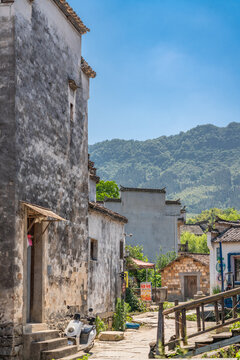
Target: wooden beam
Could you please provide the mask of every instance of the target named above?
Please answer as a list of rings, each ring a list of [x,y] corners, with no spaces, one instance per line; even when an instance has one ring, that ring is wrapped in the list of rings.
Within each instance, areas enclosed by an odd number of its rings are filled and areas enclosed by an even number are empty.
[[[216,323],[218,326],[219,322],[219,312],[218,308],[218,304],[217,300],[214,304],[215,310],[215,315]]]
[[[177,311],[181,311],[184,307],[187,310],[193,309],[197,307],[197,306],[201,306],[201,304],[206,304],[213,303],[216,301],[222,300],[220,299],[223,298],[227,298],[231,297],[235,295],[240,295],[240,288],[235,288],[222,293],[221,293],[210,296],[205,297],[198,300],[194,300],[189,302],[182,305],[179,305],[170,309],[166,309],[163,314],[166,315]]]
[[[201,322],[200,309],[198,306],[196,309],[197,322],[197,326],[198,332],[201,331]]]
[[[205,331],[205,326],[204,311],[204,304],[202,304],[201,307],[202,322],[202,330]]]
[[[179,339],[180,337],[180,329],[179,324],[180,314],[181,313],[177,312],[175,314],[175,331],[176,339]],[[175,306],[176,306],[180,303],[179,302],[177,299],[175,302]]]
[[[188,339],[191,338],[195,337],[199,335],[201,335],[208,332],[218,329],[224,326],[227,326],[239,321],[239,318],[235,319],[233,319],[225,322],[224,325],[222,324],[217,325],[210,328],[207,328],[204,332],[203,330],[199,332],[191,334],[188,335]],[[171,345],[171,344],[175,342],[175,339],[174,341],[170,341],[165,344],[165,346]],[[183,341],[183,337],[180,339],[179,340]]]

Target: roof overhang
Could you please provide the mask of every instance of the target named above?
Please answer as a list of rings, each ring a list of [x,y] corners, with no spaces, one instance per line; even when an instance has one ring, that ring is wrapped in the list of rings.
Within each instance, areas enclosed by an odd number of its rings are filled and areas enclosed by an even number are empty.
[[[27,208],[28,212],[28,217],[40,221],[50,221],[48,222],[57,221],[67,221],[67,220],[61,217],[49,209],[36,205],[31,204],[27,202],[20,202]]]
[[[146,262],[133,258],[131,258],[130,261],[133,264],[129,264],[129,268],[136,268],[134,267],[141,269],[153,269],[155,268],[155,264],[153,263]]]

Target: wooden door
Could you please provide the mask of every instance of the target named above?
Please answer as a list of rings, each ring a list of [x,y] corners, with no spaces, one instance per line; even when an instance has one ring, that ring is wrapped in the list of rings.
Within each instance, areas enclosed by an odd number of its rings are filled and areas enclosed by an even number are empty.
[[[192,299],[194,298],[194,296],[197,292],[197,276],[184,276],[184,296],[185,300]]]

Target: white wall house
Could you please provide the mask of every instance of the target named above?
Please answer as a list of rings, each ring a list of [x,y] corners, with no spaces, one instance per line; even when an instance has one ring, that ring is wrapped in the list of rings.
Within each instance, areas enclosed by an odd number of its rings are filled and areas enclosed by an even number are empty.
[[[124,227],[128,220],[123,216],[106,208],[101,204],[96,202],[96,183],[100,180],[96,175],[96,170],[93,162],[89,161],[89,236],[89,258],[88,281],[88,305],[93,308],[95,314],[97,314],[101,317],[108,317],[108,314],[115,310],[116,299],[121,296],[121,279],[119,273],[123,271],[125,240],[124,231]]]
[[[215,224],[215,228],[210,232],[208,232],[207,236],[208,246],[210,250],[210,287],[212,292],[215,287],[221,287],[221,277],[220,254],[220,241],[222,244],[223,270],[224,285],[224,289],[226,289],[228,283],[232,283],[232,274],[234,277],[236,286],[240,286],[240,222],[236,222],[226,221],[218,218]]]
[[[178,252],[179,237],[180,233],[179,229],[180,225],[184,223],[185,219],[185,211],[181,212],[181,204],[180,200],[166,200],[166,189],[160,189],[126,188],[121,186],[120,190],[121,194],[121,199],[105,199],[105,205],[106,207],[123,215],[128,219],[128,223],[126,226],[126,232],[133,235],[132,237],[127,239],[129,245],[143,245],[144,254],[147,255],[150,261],[154,261],[156,259],[156,255],[161,251],[165,253],[172,251]]]

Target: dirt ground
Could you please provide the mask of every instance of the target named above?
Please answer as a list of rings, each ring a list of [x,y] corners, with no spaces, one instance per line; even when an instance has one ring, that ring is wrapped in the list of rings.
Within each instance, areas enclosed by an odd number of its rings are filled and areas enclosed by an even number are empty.
[[[125,334],[125,339],[121,341],[117,342],[104,342],[96,340],[94,347],[91,351],[92,355],[91,360],[147,360],[149,351],[149,343],[156,340],[157,330],[157,326],[158,312],[149,312],[134,317],[134,321],[144,324],[139,330],[127,330]],[[168,341],[175,332],[175,324],[173,319],[165,319],[165,341]],[[196,331],[196,321],[187,321],[188,334],[192,333]],[[209,333],[201,337],[201,339],[209,337]]]

